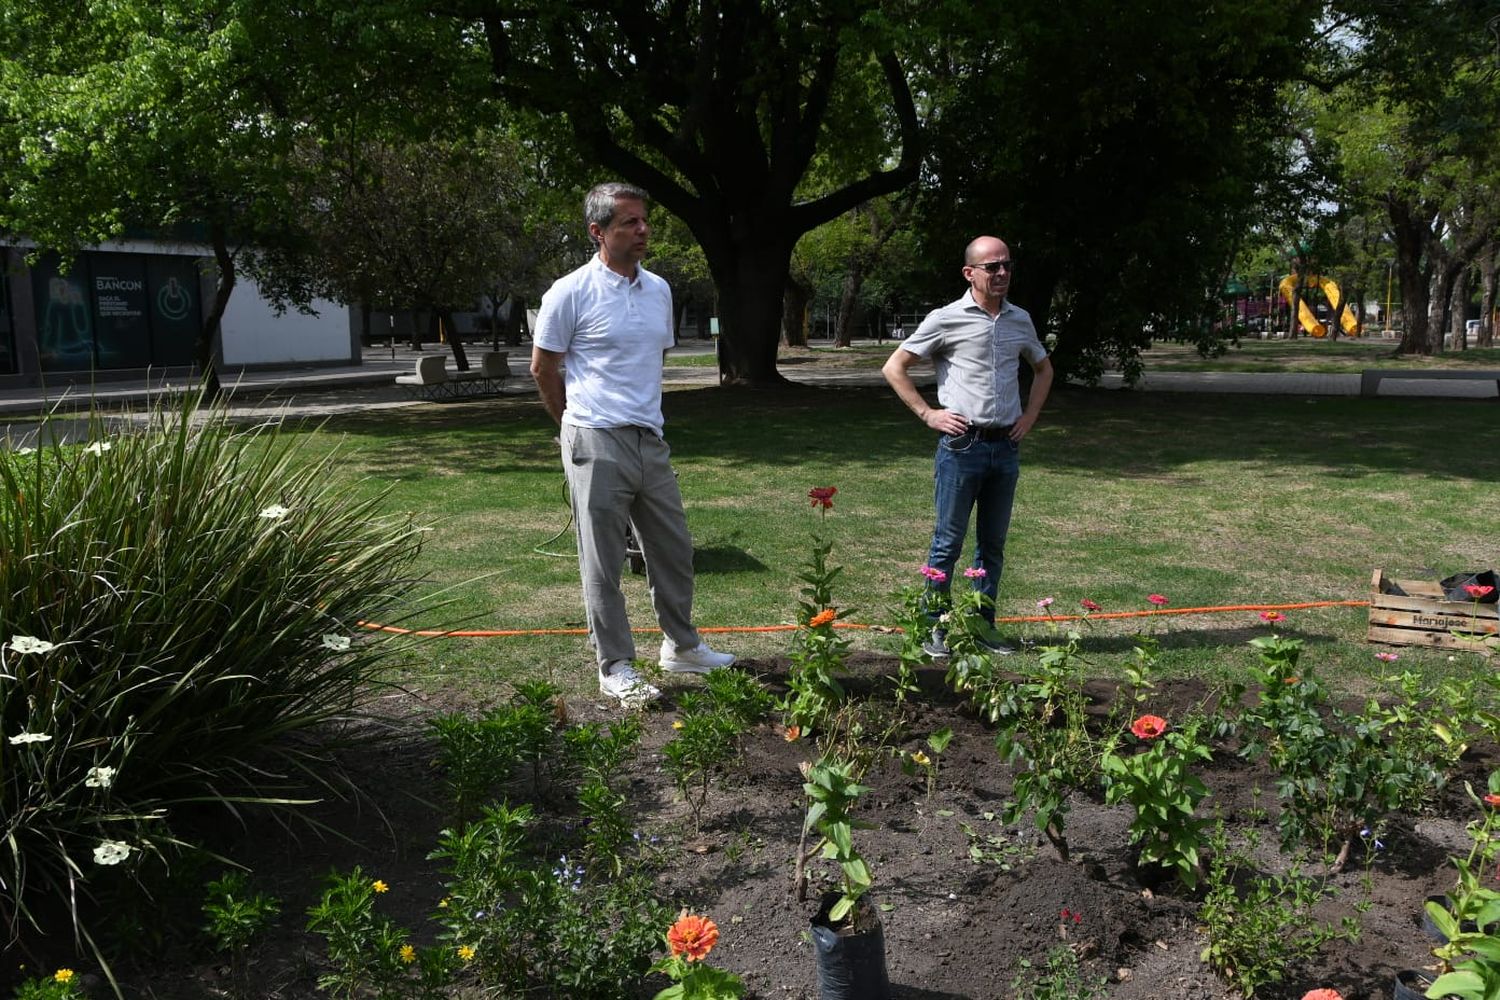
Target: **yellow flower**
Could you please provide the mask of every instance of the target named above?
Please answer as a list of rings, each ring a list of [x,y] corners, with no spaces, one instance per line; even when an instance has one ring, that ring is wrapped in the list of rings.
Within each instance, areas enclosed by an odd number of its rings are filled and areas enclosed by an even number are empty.
[[[916,751],[911,754],[911,759],[917,764],[921,766],[928,766],[931,762],[929,757],[923,751]]]
[[[466,962],[471,961],[475,956],[475,950],[472,946],[466,945],[461,945],[457,950],[459,958]]]
[[[373,883],[372,887],[374,892],[378,894],[389,892],[389,886],[382,880],[377,879]]]
[[[674,720],[671,727],[675,730],[680,730],[684,728],[684,724],[682,720]]]
[[[399,950],[399,957],[402,962],[406,964],[412,964],[416,959],[416,953],[414,947],[410,944],[403,944]]]
[[[444,897],[438,904],[438,908],[448,908],[450,903],[450,898]]]
[[[59,983],[69,983],[75,978],[75,974],[74,970],[67,968],[59,968],[54,975],[54,980]]]

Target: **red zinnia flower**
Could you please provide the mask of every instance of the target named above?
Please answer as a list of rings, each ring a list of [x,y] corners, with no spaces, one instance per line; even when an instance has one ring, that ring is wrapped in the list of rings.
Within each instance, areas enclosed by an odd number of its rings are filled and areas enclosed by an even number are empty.
[[[1309,991],[1303,995],[1302,1000],[1344,1000],[1336,990],[1328,988],[1321,988]]]
[[[1490,793],[1483,796],[1483,801],[1487,804],[1493,807],[1500,807],[1500,794]]]
[[[1167,728],[1167,724],[1165,720],[1157,716],[1151,715],[1143,715],[1135,720],[1131,727],[1132,733],[1142,740],[1152,740],[1163,734]]]
[[[1279,622],[1286,619],[1286,615],[1277,611],[1261,611],[1258,616],[1264,621],[1270,623]]]
[[[813,487],[808,494],[814,507],[820,506],[824,509],[831,509],[833,505],[832,498],[837,492],[837,487],[828,486],[826,487]]]
[[[1159,607],[1167,605],[1169,602],[1165,596],[1158,594],[1150,594],[1147,599],[1150,603]]]
[[[1494,586],[1488,585],[1465,584],[1463,589],[1473,598],[1477,599],[1488,595],[1494,590]]]
[[[682,956],[689,962],[701,960],[706,957],[718,941],[719,932],[715,923],[707,917],[684,913],[667,932],[667,942],[674,956]]]
[[[834,621],[837,616],[835,609],[829,608],[819,612],[810,619],[808,623],[809,627],[818,627]]]
[[[1080,601],[1080,605],[1086,610],[1092,612],[1097,612],[1102,610],[1101,605],[1091,599],[1085,598]]]

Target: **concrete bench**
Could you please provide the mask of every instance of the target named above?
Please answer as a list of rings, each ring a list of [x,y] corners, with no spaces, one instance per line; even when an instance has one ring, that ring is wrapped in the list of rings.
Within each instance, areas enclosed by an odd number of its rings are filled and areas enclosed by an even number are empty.
[[[445,355],[425,355],[417,359],[414,370],[411,374],[396,377],[395,382],[406,390],[408,395],[434,401],[441,399],[499,393],[509,376],[508,352],[484,352],[479,368],[460,371],[448,371]]]
[[[1378,395],[1379,382],[1386,379],[1404,379],[1417,380],[1440,379],[1458,379],[1495,382],[1500,394],[1500,370],[1458,369],[1418,369],[1414,370],[1394,369],[1366,369],[1361,372],[1360,396],[1371,397]]]

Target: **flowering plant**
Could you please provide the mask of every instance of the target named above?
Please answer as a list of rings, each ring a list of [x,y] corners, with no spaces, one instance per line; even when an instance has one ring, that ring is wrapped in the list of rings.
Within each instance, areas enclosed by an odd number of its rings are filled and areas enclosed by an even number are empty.
[[[1487,878],[1494,869],[1500,841],[1500,771],[1490,775],[1487,794],[1482,801],[1467,785],[1468,796],[1482,811],[1482,818],[1467,825],[1471,846],[1467,858],[1452,860],[1459,873],[1456,885],[1449,893],[1450,909],[1429,900],[1425,912],[1447,942],[1433,950],[1445,969],[1425,993],[1428,998],[1461,997],[1465,1000],[1495,1000],[1500,997],[1500,892],[1487,887]]]
[[[799,626],[793,638],[788,683],[789,691],[783,704],[789,723],[807,729],[819,727],[846,697],[844,689],[834,674],[844,666],[851,643],[836,632],[834,626],[837,620],[851,613],[851,609],[837,610],[834,605],[833,587],[844,568],[827,563],[833,543],[814,536],[812,555],[799,577],[804,583],[798,614]],[[836,487],[814,487],[808,494],[824,520],[837,491]]]
[[[674,984],[656,994],[654,1000],[739,1000],[744,994],[744,986],[738,977],[729,972],[707,965],[704,959],[718,942],[719,932],[717,925],[710,918],[688,913],[685,909],[664,936],[670,953],[655,963],[650,971],[665,974]]]
[[[1198,718],[1178,729],[1170,730],[1166,720],[1150,714],[1139,716],[1130,727],[1132,733],[1147,749],[1124,757],[1112,747],[1102,758],[1101,769],[1108,804],[1127,800],[1136,810],[1129,832],[1130,843],[1140,845],[1139,863],[1173,868],[1186,887],[1195,887],[1200,873],[1199,849],[1206,821],[1195,816],[1198,805],[1209,793],[1204,783],[1188,770],[1192,763],[1212,761],[1209,749],[1197,736],[1203,722]]]

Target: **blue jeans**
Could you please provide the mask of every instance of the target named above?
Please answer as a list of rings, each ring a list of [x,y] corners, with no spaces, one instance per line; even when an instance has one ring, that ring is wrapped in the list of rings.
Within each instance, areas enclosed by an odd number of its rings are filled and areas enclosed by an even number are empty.
[[[995,599],[1003,569],[1005,545],[1019,473],[1019,446],[1010,440],[980,441],[967,434],[940,437],[935,460],[935,500],[936,520],[928,561],[929,565],[946,573],[950,583],[931,586],[935,590],[947,593],[968,529],[970,510],[976,510],[976,546],[973,565],[986,572],[975,588],[990,599],[982,614],[993,625]]]

